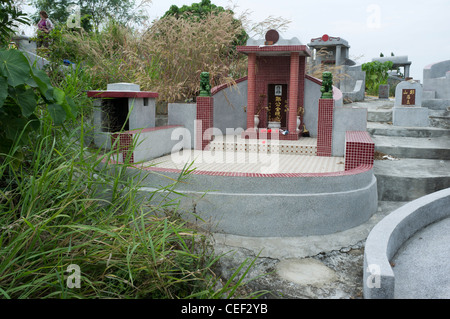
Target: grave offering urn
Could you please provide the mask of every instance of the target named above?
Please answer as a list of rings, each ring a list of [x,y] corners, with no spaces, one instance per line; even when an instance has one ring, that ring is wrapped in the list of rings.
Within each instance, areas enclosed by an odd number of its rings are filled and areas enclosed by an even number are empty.
[[[257,114],[255,115],[254,116],[254,125],[255,129],[257,129],[260,121],[259,119],[259,115]]]

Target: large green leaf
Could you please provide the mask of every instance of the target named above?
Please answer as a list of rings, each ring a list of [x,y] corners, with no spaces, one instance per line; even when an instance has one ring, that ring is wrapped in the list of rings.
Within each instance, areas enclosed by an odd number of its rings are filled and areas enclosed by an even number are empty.
[[[62,105],[65,101],[65,92],[58,88],[54,88],[53,93],[53,97],[56,103]]]
[[[33,87],[38,88],[42,96],[46,102],[47,103],[54,103],[55,101],[53,95],[53,87],[48,76],[45,72],[34,67],[32,67],[31,71],[32,71],[30,80],[28,80],[27,84]]]
[[[66,112],[62,106],[58,104],[51,104],[49,105],[48,106],[48,110],[51,117],[53,121],[56,125],[60,125],[61,124],[65,121],[66,117]]]
[[[78,113],[77,107],[72,98],[68,96],[66,96],[66,100],[69,107],[70,107],[72,119],[76,119],[76,117]]]
[[[30,66],[26,57],[20,51],[16,50],[0,50],[0,75],[6,77],[9,85],[14,87],[26,83],[30,77]]]
[[[20,142],[23,143],[26,141],[27,137],[27,132],[30,131],[31,127],[26,125],[30,122],[26,119],[21,117],[17,117],[17,118],[12,117],[5,123],[3,124],[5,125],[4,129],[6,134],[6,138],[7,138],[14,141],[18,139],[20,136]]]
[[[8,86],[7,81],[5,78],[0,76],[0,108],[3,106],[4,102],[6,99],[8,95]]]
[[[25,117],[29,117],[35,110],[37,106],[37,101],[36,96],[32,88],[27,88],[23,85],[15,87],[10,87],[8,90],[9,95],[14,101],[21,109],[22,115]]]

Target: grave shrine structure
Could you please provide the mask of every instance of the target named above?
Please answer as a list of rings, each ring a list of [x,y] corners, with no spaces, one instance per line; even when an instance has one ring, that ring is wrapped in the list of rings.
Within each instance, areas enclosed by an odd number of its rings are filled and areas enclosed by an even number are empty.
[[[416,127],[425,127],[429,126],[429,109],[422,107],[422,101],[423,89],[421,84],[413,80],[406,81],[403,81],[398,84],[395,91],[395,99],[393,111],[393,126]]]
[[[94,99],[94,143],[97,147],[109,150],[117,150],[117,156],[115,160],[122,163],[127,158],[130,163],[134,163],[167,154],[176,149],[176,141],[171,140],[171,133],[180,126],[167,126],[155,127],[155,117],[156,99],[159,93],[144,91],[140,91],[140,86],[132,83],[113,83],[107,85],[107,90],[103,91],[88,91],[87,96]],[[166,142],[161,143],[162,139]]]
[[[266,33],[265,39],[258,40],[248,39],[246,46],[238,46],[237,51],[246,54],[248,58],[247,120],[247,130],[242,134],[247,138],[258,138],[261,133],[267,134],[267,129],[281,129],[278,136],[280,140],[298,140],[300,135],[298,119],[299,108],[303,108],[306,65],[306,57],[311,55],[310,50],[296,38],[288,40],[282,39],[276,30],[271,30]],[[259,115],[259,126],[255,128],[255,115]],[[289,133],[282,134],[283,130]]]
[[[341,37],[333,37],[325,34],[320,37],[312,38],[308,44],[308,46],[312,53],[310,60],[313,67],[318,68],[325,65],[340,67],[340,73],[345,74],[335,86],[339,88],[342,92],[344,100],[347,102],[352,102],[363,101],[365,97],[365,71],[362,71],[362,66],[349,58],[350,46],[347,40],[346,40]]]

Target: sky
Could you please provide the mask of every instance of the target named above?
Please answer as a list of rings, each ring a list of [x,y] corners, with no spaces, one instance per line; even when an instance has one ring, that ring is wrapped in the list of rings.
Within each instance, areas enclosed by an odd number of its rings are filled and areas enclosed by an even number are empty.
[[[429,64],[445,60],[450,60],[450,20],[448,16],[450,9],[450,0],[430,0],[426,1],[408,0],[351,0],[317,0],[313,1],[295,0],[212,0],[213,4],[227,8],[231,7],[237,15],[249,11],[249,20],[256,22],[261,21],[270,16],[283,18],[291,21],[286,32],[279,33],[282,37],[288,39],[296,37],[304,44],[308,44],[312,38],[318,38],[325,34],[334,37],[340,37],[348,41],[350,48],[350,58],[354,60],[359,64],[372,61],[372,58],[379,57],[381,52],[388,57],[392,52],[397,56],[408,55],[408,60],[412,62],[410,76],[418,80],[422,80],[424,67]],[[147,8],[149,22],[160,17],[173,5],[181,6],[188,5],[202,0],[154,0]]]

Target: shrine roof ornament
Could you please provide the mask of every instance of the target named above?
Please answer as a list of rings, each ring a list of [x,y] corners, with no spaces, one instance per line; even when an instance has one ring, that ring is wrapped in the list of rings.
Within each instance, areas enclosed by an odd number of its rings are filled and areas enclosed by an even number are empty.
[[[347,47],[349,47],[348,42],[340,37],[332,37],[327,34],[325,34],[320,37],[311,39],[310,43],[308,45],[309,47],[324,46],[334,46],[339,45]]]
[[[236,51],[247,54],[250,53],[255,53],[258,55],[288,55],[293,52],[298,52],[302,56],[311,56],[311,53],[308,47],[300,42],[298,38],[285,39],[281,37],[277,31],[272,29],[267,32],[264,39],[255,39],[249,38],[247,41],[246,46],[238,46]]]

